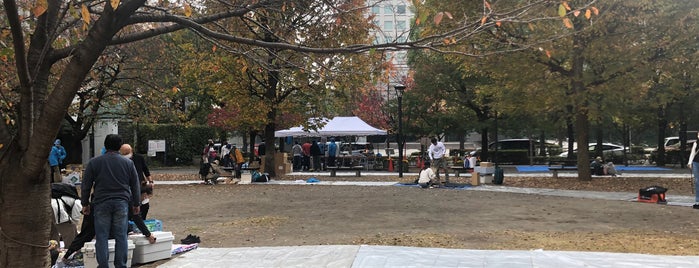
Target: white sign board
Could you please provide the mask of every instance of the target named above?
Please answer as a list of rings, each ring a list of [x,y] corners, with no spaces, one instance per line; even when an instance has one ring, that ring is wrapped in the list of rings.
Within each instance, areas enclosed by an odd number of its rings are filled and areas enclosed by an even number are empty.
[[[148,143],[148,156],[155,156],[156,154],[156,152],[165,152],[165,140],[149,140]]]

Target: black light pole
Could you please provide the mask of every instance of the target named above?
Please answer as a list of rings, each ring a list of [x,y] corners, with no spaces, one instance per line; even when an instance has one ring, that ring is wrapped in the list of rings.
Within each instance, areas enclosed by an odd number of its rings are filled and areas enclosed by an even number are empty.
[[[398,101],[398,134],[397,138],[398,150],[398,160],[399,178],[403,178],[403,148],[404,140],[403,142],[402,123],[402,96],[405,89],[405,85],[399,84],[394,86],[394,90],[395,89]]]

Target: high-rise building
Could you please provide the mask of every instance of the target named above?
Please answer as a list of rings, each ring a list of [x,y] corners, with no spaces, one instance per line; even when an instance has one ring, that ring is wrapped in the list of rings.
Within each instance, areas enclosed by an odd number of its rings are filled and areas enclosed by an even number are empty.
[[[414,14],[410,0],[368,0],[367,3],[370,9],[369,14],[373,16],[374,23],[378,29],[372,32],[376,44],[401,42],[405,42],[409,40],[410,27]],[[386,59],[391,61],[394,67],[389,74],[389,84],[395,84],[402,83],[407,76],[409,69],[407,63],[407,51],[386,51]]]

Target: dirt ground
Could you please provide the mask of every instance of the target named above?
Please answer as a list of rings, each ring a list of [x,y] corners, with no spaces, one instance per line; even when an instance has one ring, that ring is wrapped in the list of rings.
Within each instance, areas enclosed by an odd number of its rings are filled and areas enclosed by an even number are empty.
[[[475,249],[563,250],[638,253],[670,255],[696,255],[699,250],[699,210],[685,207],[622,201],[615,201],[496,192],[459,190],[446,188],[426,189],[393,186],[379,187],[366,186],[276,185],[157,185],[157,181],[193,179],[191,175],[159,174],[153,176],[156,182],[155,195],[152,199],[149,217],[161,220],[165,231],[173,231],[177,242],[189,234],[201,236],[201,247],[233,247],[362,244]],[[654,179],[621,177],[617,178],[595,178],[589,182],[581,182],[573,178],[506,178],[504,185],[508,186],[627,192],[638,193],[638,189],[653,185],[660,185],[669,189],[667,195],[692,195],[689,178]],[[362,176],[361,181],[395,181],[398,177]],[[345,178],[316,177],[322,181],[351,179]],[[140,267],[154,267],[165,262],[164,260]],[[276,179],[297,180],[305,177],[284,177]],[[415,178],[405,177],[405,182]]]

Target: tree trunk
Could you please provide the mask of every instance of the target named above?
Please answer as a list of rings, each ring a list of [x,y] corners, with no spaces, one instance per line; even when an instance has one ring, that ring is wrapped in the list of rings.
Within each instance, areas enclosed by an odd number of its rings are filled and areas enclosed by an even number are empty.
[[[481,161],[489,161],[489,147],[488,149],[489,142],[488,133],[489,135],[488,128],[486,127],[481,129],[481,155],[477,156],[479,157]]]
[[[49,253],[47,249],[53,212],[48,201],[50,194],[50,182],[44,169],[37,172],[30,172],[21,165],[21,157],[10,157],[23,154],[16,149],[17,145],[10,145],[16,148],[8,148],[8,157],[4,157],[0,162],[0,198],[0,267],[49,267]]]
[[[589,106],[584,81],[584,52],[587,44],[581,34],[573,35],[573,47],[572,51],[573,59],[572,66],[571,89],[574,95],[575,127],[578,154],[577,155],[577,160],[578,176],[579,180],[592,180],[591,175],[589,157],[589,138],[588,140],[589,126],[588,112]]]
[[[667,120],[665,116],[665,110],[661,107],[659,107],[657,113],[657,125],[658,135],[657,139],[658,143],[657,149],[657,153],[655,157],[656,165],[661,167],[666,165],[666,153],[664,145],[664,141],[666,134]]]

